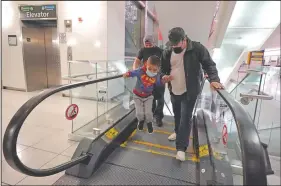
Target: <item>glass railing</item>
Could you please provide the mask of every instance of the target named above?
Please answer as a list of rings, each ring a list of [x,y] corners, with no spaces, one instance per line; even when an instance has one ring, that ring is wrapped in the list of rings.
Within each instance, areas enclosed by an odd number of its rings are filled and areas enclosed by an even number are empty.
[[[248,75],[240,82],[238,84],[231,92],[235,97],[243,106],[250,115],[253,120],[256,127],[259,133],[262,142],[268,145],[268,151],[270,155],[279,156],[280,158],[280,143],[276,143],[276,141],[280,141],[280,67],[264,66],[262,68],[256,71],[247,71]]]
[[[70,137],[74,140],[80,140],[84,137],[93,138],[108,128],[109,124],[113,123],[117,118],[112,117],[111,114],[117,110],[125,112],[131,103],[132,99],[131,91],[134,84],[134,79],[125,79],[122,77],[119,78],[105,81],[69,90],[64,92],[64,96],[68,97],[71,104],[79,105],[79,110],[80,114],[72,121],[72,129]],[[122,60],[94,61],[69,61],[69,69],[68,84],[69,84],[81,81],[93,80],[120,75],[128,70],[127,67],[127,63],[133,62],[133,58],[126,58]],[[89,73],[80,73],[87,69]]]
[[[197,129],[199,133],[206,133],[207,138],[199,138],[199,151],[200,163],[206,164],[206,162],[210,164],[212,168],[210,176],[210,180],[214,180],[213,185],[228,184],[241,185],[245,184],[252,174],[262,175],[265,174],[265,165],[257,162],[261,161],[264,162],[263,155],[257,155],[262,152],[262,146],[260,142],[258,134],[250,116],[245,111],[241,105],[233,99],[233,97],[224,90],[219,91],[211,90],[209,82],[206,81],[201,95],[198,99],[197,106],[195,110]],[[255,183],[260,185],[265,180],[264,176],[261,180],[257,179]],[[249,161],[258,161],[252,165]],[[212,158],[209,158],[209,153]]]
[[[79,106],[79,115],[71,121],[72,125],[71,133],[69,136],[71,140],[79,141],[84,137],[93,138],[108,128],[109,124],[115,122],[118,117],[114,117],[111,115],[117,111],[125,112],[133,102],[132,99],[133,98],[132,91],[136,81],[136,78],[125,78],[127,79],[121,78],[101,82],[69,90],[63,92],[63,97],[69,97],[70,104],[74,104]],[[127,71],[132,69],[134,58],[127,57],[123,60],[100,61],[78,60],[68,62],[69,66],[68,77],[64,77],[66,84],[70,84],[89,80],[93,80],[119,75]],[[168,115],[172,115],[171,110],[172,110],[168,91],[167,89],[165,96],[166,100],[164,108],[164,114]],[[81,73],[86,69],[87,69],[86,73]]]

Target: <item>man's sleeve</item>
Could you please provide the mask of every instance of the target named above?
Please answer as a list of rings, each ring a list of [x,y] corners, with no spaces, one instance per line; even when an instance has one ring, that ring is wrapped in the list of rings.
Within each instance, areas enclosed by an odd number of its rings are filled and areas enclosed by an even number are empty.
[[[143,57],[143,55],[144,51],[143,53],[144,49],[142,48],[141,48],[138,53],[137,57],[140,61],[143,60],[144,55]]]
[[[168,52],[169,51],[166,50],[162,51],[161,60],[161,74],[160,72],[161,76],[168,75],[170,75],[170,71],[169,67],[167,63],[168,62],[167,58],[167,54]]]
[[[207,73],[210,80],[210,82],[220,82],[220,77],[219,79],[218,72],[216,66],[216,64],[212,59],[206,47],[201,44],[200,50],[201,60],[202,67],[205,73]]]

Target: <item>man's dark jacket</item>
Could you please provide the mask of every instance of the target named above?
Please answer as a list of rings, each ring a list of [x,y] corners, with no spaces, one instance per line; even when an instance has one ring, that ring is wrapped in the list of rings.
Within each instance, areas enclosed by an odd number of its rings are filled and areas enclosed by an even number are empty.
[[[210,82],[220,82],[218,75],[218,71],[217,71],[215,62],[212,59],[207,49],[203,45],[198,42],[191,41],[188,37],[187,39],[187,48],[184,55],[184,67],[186,80],[187,94],[187,99],[196,99],[201,90],[202,74],[202,68],[208,74]],[[164,75],[170,75],[171,69],[171,65],[170,61],[172,52],[172,48],[163,51],[161,59],[161,70]],[[171,92],[171,85],[169,82],[169,88]]]

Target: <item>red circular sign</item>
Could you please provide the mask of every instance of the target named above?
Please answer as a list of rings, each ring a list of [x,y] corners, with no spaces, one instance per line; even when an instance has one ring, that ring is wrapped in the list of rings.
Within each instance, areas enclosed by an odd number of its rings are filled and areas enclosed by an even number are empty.
[[[71,120],[75,119],[77,117],[79,110],[78,106],[75,104],[71,104],[66,110],[65,115],[66,119]]]
[[[222,140],[224,145],[228,144],[227,143],[228,137],[227,127],[228,126],[224,125],[222,131]]]

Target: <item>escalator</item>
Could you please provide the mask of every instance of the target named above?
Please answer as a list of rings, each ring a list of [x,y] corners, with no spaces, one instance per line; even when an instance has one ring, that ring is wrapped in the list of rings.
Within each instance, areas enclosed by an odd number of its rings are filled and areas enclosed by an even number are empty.
[[[3,142],[3,152],[8,164],[14,169],[26,175],[40,177],[52,175],[65,170],[65,174],[54,183],[54,185],[234,185],[267,185],[266,167],[268,156],[264,151],[255,127],[251,119],[240,104],[228,93],[224,90],[211,91],[206,80],[202,93],[198,98],[191,123],[192,129],[186,154],[186,162],[180,162],[174,158],[176,151],[174,143],[167,139],[174,129],[173,116],[164,116],[164,126],[160,128],[155,127],[154,134],[148,134],[146,130],[142,131],[136,131],[135,105],[130,105],[129,109],[125,109],[120,105],[110,112],[111,117],[115,118],[114,123],[98,136],[94,138],[85,137],[80,142],[70,161],[49,169],[33,169],[22,163],[16,152],[17,140],[20,130],[29,114],[44,100],[53,95],[67,90],[117,79],[122,79],[122,75],[109,77],[66,85],[44,91],[27,101],[14,115],[6,129]],[[228,128],[227,134],[221,132],[224,128]],[[240,165],[234,163],[241,159]]]

